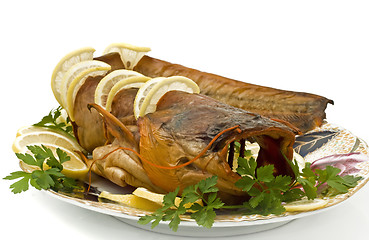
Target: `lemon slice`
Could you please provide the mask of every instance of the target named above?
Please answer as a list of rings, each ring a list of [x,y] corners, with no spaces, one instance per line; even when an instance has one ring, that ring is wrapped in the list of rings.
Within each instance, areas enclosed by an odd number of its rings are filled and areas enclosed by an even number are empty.
[[[110,112],[113,100],[116,94],[123,89],[134,88],[138,88],[138,89],[146,83],[144,82],[146,82],[151,79],[151,78],[143,76],[137,76],[135,77],[131,77],[123,79],[116,83],[111,89],[107,97],[106,106],[106,110]]]
[[[162,194],[152,192],[145,188],[140,187],[136,189],[132,194],[138,197],[146,199],[151,201],[161,206],[163,206],[163,203],[164,195]],[[180,203],[181,202],[181,198],[177,197],[175,199],[175,204],[177,207]],[[186,204],[183,205],[187,208],[190,208],[193,203],[188,203]],[[200,205],[204,205],[203,204],[201,200],[197,200],[196,203],[199,203]]]
[[[29,152],[27,146],[33,145],[37,145],[39,146],[43,145],[51,149],[55,155],[56,149],[59,148],[68,154],[72,158],[63,164],[64,169],[63,169],[62,173],[69,177],[83,179],[88,172],[88,168],[77,153],[75,151],[85,152],[85,150],[78,144],[76,140],[64,134],[50,130],[46,128],[40,127],[31,126],[23,128],[18,132],[19,136],[15,138],[12,148],[14,152],[19,153],[24,153]],[[30,172],[37,169],[37,167],[28,165],[21,161],[20,160],[20,165],[23,170]]]
[[[82,160],[78,154],[65,148],[55,145],[45,143],[47,144],[42,144],[42,145],[46,147],[48,148],[53,152],[54,156],[57,156],[56,151],[57,148],[59,148],[67,154],[70,158],[70,160],[63,163],[63,168],[62,173],[66,176],[71,178],[84,180],[89,170],[85,163]],[[27,172],[31,172],[39,169],[37,166],[29,165],[25,163],[22,161],[19,162],[20,166],[23,170]],[[44,162],[44,167],[43,165],[44,170],[48,169],[50,167],[45,164]],[[31,152],[27,149],[28,150],[21,153],[29,153]],[[32,145],[37,145],[41,146],[41,144],[37,143],[38,144],[29,144]]]
[[[87,61],[79,63],[73,66],[65,75],[62,83],[61,90],[61,95],[63,104],[63,108],[66,109],[71,120],[74,121],[73,111],[74,105],[74,101],[79,89],[85,82],[88,77],[93,77],[97,76],[104,75],[111,69],[111,66],[101,61],[93,60],[91,61]]]
[[[164,94],[170,91],[176,90],[191,93],[199,93],[200,89],[195,82],[188,78],[180,76],[174,76],[166,78],[161,77],[152,79],[146,82],[139,90],[135,98],[134,105],[134,112],[136,119],[145,115],[149,113],[155,112],[157,103]]]
[[[61,99],[60,87],[64,74],[68,71],[70,67],[77,63],[88,60],[92,60],[93,58],[93,54],[96,50],[90,47],[86,47],[74,51],[69,53],[61,59],[54,69],[51,79],[51,87],[54,95],[56,99],[59,103],[60,105],[62,104]]]
[[[319,199],[317,198],[313,200],[304,199],[289,203],[283,205],[288,212],[298,212],[311,211],[323,208],[324,207],[328,204],[328,200],[324,199]]]
[[[16,137],[20,137],[18,136],[30,133],[37,131],[51,131],[51,129],[45,127],[29,126],[25,126],[23,127],[22,127],[17,130]]]
[[[140,187],[135,190],[132,194],[139,197],[149,200],[161,206],[163,202],[164,196],[163,194],[160,194],[152,192],[145,188]],[[177,196],[175,201],[176,203],[180,200]]]
[[[140,60],[147,52],[151,51],[151,49],[147,47],[140,47],[125,43],[114,43],[110,45],[105,49],[104,54],[105,54],[113,52],[118,52],[120,55],[123,63],[126,69],[128,69],[132,70],[137,64]]]
[[[154,202],[131,194],[112,194],[108,192],[104,191],[99,195],[99,198],[104,198],[117,203],[129,206],[135,208],[144,210],[149,211],[154,211],[162,207],[160,206],[162,205],[157,204]]]
[[[105,108],[105,107],[109,92],[116,83],[124,79],[135,76],[143,76],[143,75],[135,71],[122,69],[123,70],[116,70],[112,72],[107,75],[102,79],[101,80],[97,86],[95,92],[95,103]]]
[[[26,126],[19,128],[16,134],[16,137],[18,137],[22,135],[25,135],[30,133],[39,132],[53,132],[57,134],[60,134],[66,137],[67,138],[71,139],[73,142],[74,138],[73,140],[70,135],[69,135],[65,132],[61,130],[57,129],[47,128],[49,127],[34,126],[30,125],[32,126]],[[76,144],[78,144],[77,141]]]
[[[59,133],[55,131],[51,131],[47,129],[39,127],[30,127],[24,128],[20,132],[22,133],[17,137],[16,137],[13,143],[12,148],[14,152],[19,153],[27,151],[27,145],[33,145],[50,144],[68,149],[72,151],[76,150],[77,151],[85,152],[85,150],[78,144],[76,140],[70,137],[65,134]],[[27,132],[23,134],[22,132]]]
[[[90,61],[86,61],[78,63],[74,65],[65,73],[60,86],[61,100],[61,105],[64,109],[65,108],[67,104],[67,93],[70,86],[73,81],[82,74],[92,71],[99,70],[102,68],[106,68],[110,67],[109,65],[101,61],[93,60],[88,60]]]

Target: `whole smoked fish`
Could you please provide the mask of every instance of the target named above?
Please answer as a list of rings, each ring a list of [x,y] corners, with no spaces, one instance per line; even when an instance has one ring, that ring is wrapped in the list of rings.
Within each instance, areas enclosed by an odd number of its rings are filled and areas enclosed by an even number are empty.
[[[333,104],[333,101],[324,97],[308,93],[281,90],[243,82],[190,68],[180,65],[171,63],[148,56],[144,56],[133,69],[149,77],[166,77],[178,75],[188,77],[197,83],[201,89],[201,93],[215,99],[232,106],[256,113],[269,118],[282,120],[290,123],[304,133],[321,125],[326,116],[325,111],[328,103]],[[124,68],[123,64],[118,53],[112,53],[95,59],[104,61],[112,66],[112,70]]]

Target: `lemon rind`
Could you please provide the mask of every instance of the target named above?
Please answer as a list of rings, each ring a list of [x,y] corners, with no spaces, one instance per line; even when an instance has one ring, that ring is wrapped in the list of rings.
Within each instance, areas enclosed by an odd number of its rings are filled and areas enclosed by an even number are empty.
[[[87,79],[89,77],[104,75],[111,69],[110,65],[106,64],[106,66],[95,67],[93,68],[87,69],[79,74],[70,84],[67,91],[66,102],[66,109],[71,120],[72,121],[74,121],[74,102],[79,89],[84,83]]]
[[[135,71],[124,69],[120,69],[118,70],[112,71],[112,72],[108,74],[102,79],[100,81],[96,88],[94,98],[95,103],[105,108],[105,104],[102,102],[101,97],[102,99],[102,94],[100,94],[108,82],[113,81],[113,86],[118,82],[123,79],[134,76],[145,76]],[[116,79],[115,81],[112,79]]]
[[[180,76],[171,76],[173,77],[168,77],[160,80],[152,87],[148,93],[144,98],[142,102],[138,108],[139,108],[138,110],[136,106],[136,111],[138,111],[138,114],[135,113],[136,118],[141,117],[147,114],[146,110],[149,105],[151,100],[160,88],[166,85],[171,83],[178,82],[185,83],[185,85],[193,91],[189,93],[197,93],[201,92],[197,84],[192,80],[186,77]],[[172,89],[168,91],[171,91],[175,90],[184,91],[181,89]],[[164,95],[167,91],[166,92],[162,94],[159,98],[159,99]]]
[[[90,47],[85,47],[73,51],[67,54],[58,62],[53,71],[51,79],[51,85],[52,91],[56,100],[57,100],[60,105],[61,103],[60,94],[61,93],[57,91],[57,86],[58,88],[56,81],[57,76],[62,70],[64,64],[69,61],[74,57],[80,56],[85,53],[89,53],[92,57],[89,57],[89,59],[92,59],[93,58],[93,54],[96,50],[94,48]],[[61,81],[63,77],[61,77],[60,81]],[[86,60],[81,60],[84,61]]]
[[[151,79],[150,77],[140,76],[133,76],[135,77],[131,77],[123,79],[117,82],[111,89],[107,97],[107,100],[105,106],[106,110],[110,112],[111,110],[112,103],[115,96],[118,92],[124,89],[131,88],[139,88],[143,86],[147,81]]]

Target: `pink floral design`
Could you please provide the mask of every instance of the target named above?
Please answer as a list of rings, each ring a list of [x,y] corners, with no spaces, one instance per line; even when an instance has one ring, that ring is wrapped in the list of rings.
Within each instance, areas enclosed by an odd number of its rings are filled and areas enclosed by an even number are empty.
[[[317,169],[325,169],[326,166],[332,166],[341,169],[340,176],[351,175],[359,172],[361,170],[357,168],[356,169],[356,165],[362,162],[369,161],[369,156],[365,154],[358,152],[354,152],[356,153],[341,154],[337,154],[325,157],[322,158],[315,161],[311,164],[311,168],[312,170]]]

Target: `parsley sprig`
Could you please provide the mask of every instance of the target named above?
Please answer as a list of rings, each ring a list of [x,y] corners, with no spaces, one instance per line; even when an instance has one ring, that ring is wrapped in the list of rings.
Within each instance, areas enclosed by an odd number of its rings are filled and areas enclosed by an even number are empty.
[[[25,153],[26,154],[16,153],[16,156],[25,163],[29,165],[38,167],[38,169],[31,172],[17,171],[12,173],[3,179],[10,180],[21,179],[10,185],[13,193],[20,193],[28,190],[30,185],[39,190],[43,189],[46,190],[51,189],[58,191],[70,192],[74,189],[78,188],[76,180],[65,176],[61,171],[63,170],[63,163],[70,160],[70,157],[65,152],[58,148],[56,150],[57,158],[50,149],[44,146],[31,145],[26,147],[33,154]],[[49,167],[45,170],[45,163]]]
[[[341,170],[332,166],[328,166],[324,169],[318,169],[312,170],[308,162],[301,171],[296,161],[289,161],[294,173],[295,177],[278,175],[274,177],[274,165],[269,165],[258,167],[255,159],[251,157],[248,159],[242,158],[238,158],[238,164],[237,173],[243,177],[234,184],[239,188],[244,191],[251,197],[241,205],[227,205],[223,203],[217,194],[219,190],[216,186],[217,180],[217,176],[213,176],[204,180],[193,186],[186,187],[183,191],[181,197],[181,201],[178,207],[175,203],[175,199],[179,192],[179,188],[165,195],[163,202],[163,207],[152,214],[141,217],[138,222],[140,224],[147,224],[151,222],[151,228],[156,227],[160,221],[169,221],[169,227],[176,232],[181,220],[180,215],[186,214],[196,221],[199,226],[211,228],[215,219],[217,209],[226,209],[230,210],[234,209],[245,214],[256,214],[267,215],[272,214],[279,215],[285,212],[284,203],[299,200],[305,197],[309,199],[314,199],[319,196],[331,196],[347,192],[349,188],[355,187],[362,178],[350,175],[340,176]],[[203,206],[196,202],[200,199],[204,202]],[[187,203],[192,203],[189,208]]]
[[[62,108],[60,105],[59,107],[50,111],[48,115],[44,116],[41,121],[32,125],[35,126],[44,127],[49,128],[55,130],[61,131],[69,135],[70,137],[75,138],[73,132],[73,128],[71,124],[70,125],[70,121],[69,117],[67,117],[61,121],[59,120],[62,116]]]
[[[216,215],[215,209],[219,209],[223,207],[224,203],[217,197],[217,192],[220,190],[215,186],[217,182],[217,176],[213,176],[201,181],[195,185],[186,187],[183,191],[181,196],[181,200],[178,206],[175,203],[175,199],[179,192],[179,187],[173,192],[171,192],[164,196],[163,203],[163,207],[152,214],[141,217],[138,222],[140,224],[147,224],[152,222],[151,227],[153,228],[157,226],[160,221],[170,221],[169,226],[173,231],[177,231],[180,221],[180,216],[186,213],[190,213],[191,218],[196,220],[197,224],[207,228],[211,228],[214,222]],[[204,206],[199,204],[197,200],[202,200]]]
[[[257,168],[257,162],[252,156],[248,161],[244,158],[239,158],[237,172],[243,177],[234,184],[238,187],[249,194],[250,199],[243,204],[244,211],[248,214],[255,214],[257,213],[262,215],[277,214],[282,214],[285,210],[281,203],[287,200],[285,199],[288,197],[289,199],[293,198],[294,200],[302,197],[303,193],[300,189],[291,190],[292,180],[291,176],[284,176],[280,175],[276,176],[273,175],[274,167],[273,165],[268,165]],[[288,196],[284,195],[288,190],[289,192]]]
[[[311,170],[311,163],[307,162],[301,172],[300,172],[298,167],[296,161],[293,162],[290,162],[290,164],[296,177],[295,181],[301,185],[308,199],[313,199],[319,196],[318,194],[326,196],[332,196],[340,194],[347,193],[349,189],[355,187],[359,181],[363,178],[359,176],[348,175],[340,176],[341,169],[332,166],[328,166],[324,169],[319,169]]]

